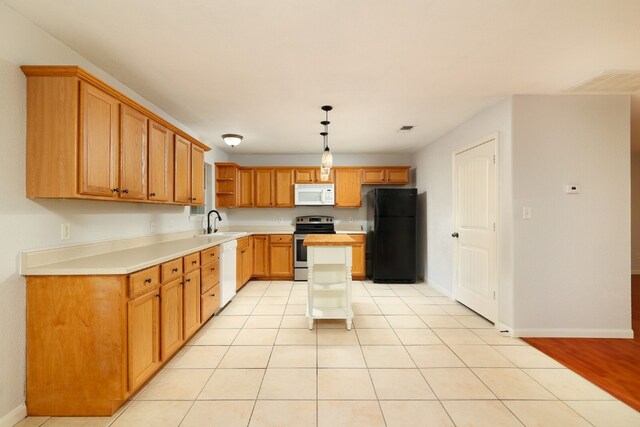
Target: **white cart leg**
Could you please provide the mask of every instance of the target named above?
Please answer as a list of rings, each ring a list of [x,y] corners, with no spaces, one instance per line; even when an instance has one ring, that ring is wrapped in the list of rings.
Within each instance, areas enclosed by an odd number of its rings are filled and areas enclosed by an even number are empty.
[[[352,320],[351,318],[347,318],[346,321],[347,326],[347,330],[351,330],[352,326]]]
[[[311,330],[313,329],[314,323],[314,319],[312,318],[308,318],[308,329]]]

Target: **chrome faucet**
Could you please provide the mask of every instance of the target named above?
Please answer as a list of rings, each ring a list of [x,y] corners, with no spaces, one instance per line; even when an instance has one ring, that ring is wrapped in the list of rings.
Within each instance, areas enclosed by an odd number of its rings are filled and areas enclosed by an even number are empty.
[[[222,221],[222,219],[218,211],[216,210],[212,210],[208,212],[207,217],[207,234],[211,234],[212,232],[211,221],[211,213],[215,213],[217,217],[218,218],[214,217],[213,233],[215,233],[219,230],[216,227],[216,220],[218,220]]]

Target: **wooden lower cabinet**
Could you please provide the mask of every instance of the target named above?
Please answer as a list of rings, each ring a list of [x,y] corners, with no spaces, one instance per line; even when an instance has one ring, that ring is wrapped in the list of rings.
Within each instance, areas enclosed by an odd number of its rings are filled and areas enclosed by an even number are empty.
[[[238,290],[246,284],[250,279],[253,273],[253,249],[252,245],[253,243],[253,239],[251,236],[245,237],[238,240],[238,245],[236,255],[236,290]]]
[[[160,328],[161,332],[161,361],[167,361],[183,343],[183,284],[182,277],[172,282],[162,285],[160,289],[160,314],[161,324]]]
[[[202,316],[205,320],[209,318],[217,311],[220,306],[220,298],[219,285],[217,285],[212,288],[201,295]]]
[[[265,278],[269,277],[269,260],[268,237],[267,235],[253,235],[253,277],[260,278]]]
[[[147,293],[128,302],[128,325],[127,329],[128,353],[128,390],[135,390],[141,385],[157,370],[161,363],[160,354],[160,292],[156,290]]]
[[[352,278],[357,280],[361,280],[366,277],[365,260],[365,235],[361,234],[357,234],[353,235],[348,235],[351,237],[358,243],[352,247]]]
[[[293,235],[269,235],[269,275],[271,278],[286,279],[293,279]]]
[[[201,278],[200,271],[194,271],[184,276],[183,287],[183,340],[186,341],[198,330],[201,325],[201,302],[200,298],[201,292]]]

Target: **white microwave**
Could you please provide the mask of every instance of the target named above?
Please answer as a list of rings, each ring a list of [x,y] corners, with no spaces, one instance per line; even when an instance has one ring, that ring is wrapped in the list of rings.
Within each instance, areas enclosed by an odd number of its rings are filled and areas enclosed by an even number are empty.
[[[334,196],[334,184],[295,184],[295,205],[328,205],[333,206],[335,201]]]

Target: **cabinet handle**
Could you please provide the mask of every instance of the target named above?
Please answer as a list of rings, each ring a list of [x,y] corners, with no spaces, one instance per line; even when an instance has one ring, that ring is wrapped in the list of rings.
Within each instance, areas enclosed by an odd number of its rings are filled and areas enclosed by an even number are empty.
[[[152,279],[150,278],[146,278],[144,281],[144,283],[151,283],[152,281]]]
[[[155,296],[156,298],[160,298],[160,294],[156,294]]]
[[[127,189],[125,189],[121,191],[124,193],[129,193],[129,190]]]
[[[192,265],[198,264],[196,263],[199,261],[195,260],[193,262],[192,260]]]
[[[178,272],[178,268],[173,268],[172,271],[172,273],[174,273]]]
[[[187,283],[191,282],[191,281],[190,277],[189,279],[186,279],[185,282]]]
[[[217,295],[215,294],[210,294],[211,297],[215,297]]]
[[[211,268],[211,271],[215,271],[215,268]]]
[[[150,197],[155,197],[156,195],[156,193],[154,192],[152,193],[150,193]]]
[[[118,192],[121,190],[117,187],[115,188],[114,189],[113,187],[112,192],[116,193],[114,192]]]
[[[185,283],[184,282],[180,282],[180,285],[184,286]]]

